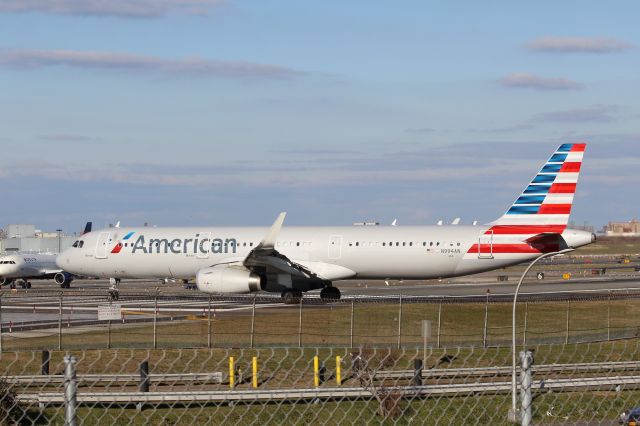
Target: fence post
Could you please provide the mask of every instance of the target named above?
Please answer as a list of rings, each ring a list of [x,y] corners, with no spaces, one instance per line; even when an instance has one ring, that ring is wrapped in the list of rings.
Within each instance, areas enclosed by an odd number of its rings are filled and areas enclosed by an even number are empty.
[[[532,417],[532,394],[531,390],[532,382],[532,376],[531,367],[533,363],[533,356],[531,351],[520,351],[521,367],[521,423],[523,426],[527,426],[531,425]]]
[[[158,299],[157,292],[154,298],[154,306],[153,327],[153,349],[157,349],[157,324],[158,304]]]
[[[111,347],[111,335],[112,321],[110,318],[108,321],[108,334],[107,349],[110,349]]]
[[[351,306],[350,325],[350,348],[353,348],[354,340],[354,301],[352,298],[351,302]]]
[[[64,360],[65,365],[64,386],[65,417],[65,426],[76,426],[76,399],[77,391],[76,368],[76,360],[75,356],[69,355],[65,355]]]
[[[569,340],[570,326],[570,302],[571,301],[567,300],[566,315],[566,327],[565,344],[568,344]]]
[[[341,371],[341,358],[338,354],[338,356],[336,356],[336,372],[335,376],[337,385],[339,386],[342,384]]]
[[[139,392],[149,392],[150,385],[149,370],[149,364],[148,360],[146,360],[141,362],[139,368],[140,373],[140,377]]]
[[[609,290],[608,293],[607,315],[607,341],[611,341],[611,305],[611,290]]]
[[[398,335],[397,348],[400,349],[401,347],[401,343],[402,323],[402,295],[400,295],[399,298],[399,303],[398,324]]]
[[[441,317],[442,307],[442,303],[439,303],[438,310],[438,317],[437,336],[437,348],[439,349],[441,346],[440,340],[441,334]]]
[[[3,349],[2,348],[2,314],[1,316],[2,308],[2,295],[0,292],[0,354],[1,354]]]
[[[302,319],[303,301],[303,297],[301,297],[299,301],[299,313],[298,342],[299,349],[302,345]]]
[[[61,291],[59,298],[59,311],[58,332],[58,350],[62,350],[62,301],[63,295]]]
[[[150,386],[149,370],[149,366],[148,359],[140,363],[139,369],[140,375],[139,392],[149,392]],[[142,402],[136,403],[136,410],[141,411],[143,406]]]
[[[42,350],[42,359],[41,374],[44,375],[49,375],[50,368],[50,351],[48,350]]]
[[[414,386],[422,386],[423,382],[422,380],[423,360],[416,358],[414,361],[414,374],[412,382],[413,387]]]
[[[254,348],[254,335],[255,319],[255,315],[256,299],[257,295],[254,295],[252,307],[251,328],[250,344],[250,348]]]
[[[523,339],[523,346],[526,346],[527,342],[527,332],[528,312],[528,302],[525,302],[524,324]]]
[[[208,302],[208,320],[207,325],[208,323],[207,332],[207,348],[211,348],[212,347],[211,330],[211,305],[212,301],[211,299],[212,295],[209,295]]]
[[[489,298],[490,292],[488,288],[486,293],[485,308],[484,322],[483,333],[483,347],[486,348],[487,346],[487,336],[488,318],[488,314]]]

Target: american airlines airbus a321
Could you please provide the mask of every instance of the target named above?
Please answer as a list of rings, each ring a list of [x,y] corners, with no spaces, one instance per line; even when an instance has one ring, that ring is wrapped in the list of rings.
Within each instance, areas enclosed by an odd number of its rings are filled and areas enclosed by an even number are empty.
[[[283,227],[285,213],[281,213],[270,228],[251,227],[117,228],[88,233],[57,258],[59,267],[74,274],[110,278],[114,288],[122,278],[172,278],[186,280],[195,278],[198,290],[209,293],[247,293],[261,290],[281,293],[286,302],[292,302],[300,298],[303,292],[319,288],[322,299],[339,299],[340,291],[332,283],[347,279],[428,279],[461,276],[501,268],[531,260],[544,253],[576,248],[595,242],[595,234],[567,228],[586,143],[562,144],[503,216],[486,226],[402,226],[298,227]]]

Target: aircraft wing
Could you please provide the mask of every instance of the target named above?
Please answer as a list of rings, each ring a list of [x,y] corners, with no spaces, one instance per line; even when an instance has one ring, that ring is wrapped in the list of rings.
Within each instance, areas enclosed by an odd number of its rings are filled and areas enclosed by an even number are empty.
[[[241,263],[247,268],[250,269],[262,268],[269,272],[289,274],[296,277],[311,279],[332,280],[349,278],[355,276],[355,272],[347,268],[336,265],[319,262],[297,262],[290,259],[275,249],[277,237],[282,227],[286,214],[284,212],[280,214],[271,227],[267,235],[247,256]]]

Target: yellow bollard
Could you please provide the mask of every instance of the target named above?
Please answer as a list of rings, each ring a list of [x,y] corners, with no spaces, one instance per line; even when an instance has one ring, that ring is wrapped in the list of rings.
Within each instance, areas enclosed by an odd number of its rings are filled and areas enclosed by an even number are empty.
[[[252,380],[252,387],[254,388],[258,388],[258,361],[257,357],[253,357],[252,360],[252,373],[253,371]]]
[[[235,370],[234,357],[229,357],[229,385],[232,390],[235,386]]]
[[[318,356],[314,356],[313,362],[314,372],[314,385],[315,387],[319,387],[319,361]]]
[[[336,356],[336,381],[338,386],[342,385],[341,384],[341,358],[340,356]]]

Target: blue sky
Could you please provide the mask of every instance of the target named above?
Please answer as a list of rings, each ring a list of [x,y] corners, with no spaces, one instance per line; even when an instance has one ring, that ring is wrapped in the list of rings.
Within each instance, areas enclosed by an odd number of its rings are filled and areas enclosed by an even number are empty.
[[[559,143],[584,140],[590,143],[572,219],[597,224],[637,217],[640,150],[640,37],[635,20],[640,11],[637,1],[600,2],[424,1],[391,2],[373,1],[112,0],[0,0],[0,171],[1,223],[32,222],[46,229],[77,230],[88,219],[101,225],[119,220],[126,224],[269,224],[280,210],[289,211],[289,224],[347,224],[364,218],[418,225],[461,216],[464,221],[489,221],[501,214]]]

